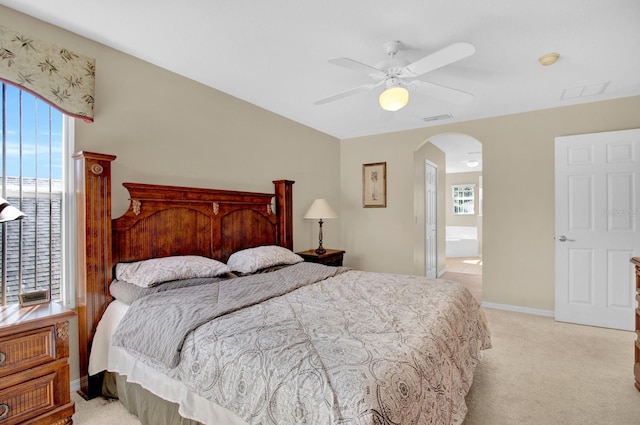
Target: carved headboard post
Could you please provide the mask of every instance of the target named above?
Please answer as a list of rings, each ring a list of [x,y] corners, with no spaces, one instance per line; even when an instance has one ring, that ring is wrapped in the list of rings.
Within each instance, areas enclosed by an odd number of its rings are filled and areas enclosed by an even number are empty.
[[[76,247],[76,306],[79,336],[80,394],[86,398],[96,397],[101,391],[101,377],[95,378],[88,375],[89,354],[97,324],[110,300],[108,288],[111,278],[111,186],[111,163],[117,156],[81,151],[73,155],[75,162],[76,231],[77,236]]]
[[[276,212],[279,220],[278,231],[279,245],[292,250],[293,246],[293,184],[296,182],[289,180],[277,180],[274,181],[276,196]]]

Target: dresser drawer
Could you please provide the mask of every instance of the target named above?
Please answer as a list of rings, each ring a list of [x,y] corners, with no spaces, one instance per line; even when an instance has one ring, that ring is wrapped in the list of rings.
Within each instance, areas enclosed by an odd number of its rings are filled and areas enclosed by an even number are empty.
[[[335,257],[328,260],[323,263],[324,265],[337,267],[338,266],[342,266],[343,264],[343,260],[342,256],[337,256],[339,257]]]
[[[2,390],[2,394],[0,397],[0,424],[5,425],[10,425],[17,424],[27,419],[32,418],[47,412],[55,407],[55,401],[54,397],[55,389],[55,383],[57,375],[54,371],[47,374]]]
[[[55,326],[47,326],[34,330],[12,335],[4,338],[0,338],[0,377],[24,370],[55,360],[56,356],[55,349]]]

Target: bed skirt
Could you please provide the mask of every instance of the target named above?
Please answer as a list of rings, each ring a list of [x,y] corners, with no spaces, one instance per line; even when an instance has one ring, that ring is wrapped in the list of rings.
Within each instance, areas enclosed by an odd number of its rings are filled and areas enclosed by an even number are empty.
[[[202,425],[201,423],[193,420],[181,417],[178,411],[179,407],[178,404],[164,400],[141,387],[140,385],[127,382],[125,376],[110,372],[105,372],[103,383],[103,396],[111,398],[117,398],[131,414],[137,416],[143,425]]]

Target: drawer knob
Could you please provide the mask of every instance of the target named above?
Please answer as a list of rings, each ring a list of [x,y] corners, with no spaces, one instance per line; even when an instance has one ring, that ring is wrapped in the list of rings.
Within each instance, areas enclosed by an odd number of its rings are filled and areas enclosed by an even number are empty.
[[[0,366],[3,366],[6,361],[6,357],[7,357],[5,353],[4,352],[0,352]]]
[[[0,420],[2,420],[8,417],[10,408],[8,404],[3,404],[0,404]]]

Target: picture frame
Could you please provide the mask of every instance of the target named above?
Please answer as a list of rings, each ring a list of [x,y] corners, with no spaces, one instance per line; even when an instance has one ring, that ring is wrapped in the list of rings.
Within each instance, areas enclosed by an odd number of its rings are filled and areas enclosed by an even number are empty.
[[[18,295],[19,303],[20,307],[33,306],[33,305],[42,304],[50,302],[50,294],[48,290],[38,289],[27,292],[24,292]]]
[[[362,192],[363,206],[365,208],[386,208],[387,204],[386,169],[386,162],[373,163],[363,164],[362,172],[363,186]]]

